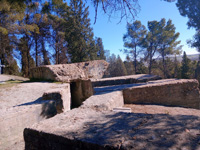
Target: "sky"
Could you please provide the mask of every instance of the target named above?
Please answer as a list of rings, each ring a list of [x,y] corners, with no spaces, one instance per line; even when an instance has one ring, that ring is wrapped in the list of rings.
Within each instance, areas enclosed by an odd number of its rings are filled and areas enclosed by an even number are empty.
[[[135,20],[140,20],[143,25],[147,26],[148,21],[152,21],[154,20],[159,21],[163,18],[167,19],[165,20],[171,19],[176,28],[176,32],[180,32],[179,40],[181,41],[181,45],[183,45],[182,51],[186,51],[187,55],[194,54],[198,54],[197,50],[193,48],[190,48],[187,44],[187,40],[192,38],[195,33],[195,29],[188,29],[187,24],[188,18],[181,16],[174,2],[173,3],[169,3],[161,0],[139,0],[139,3],[141,8],[138,14],[135,18]],[[94,25],[95,14],[94,7],[93,9],[92,4],[89,9],[92,29],[93,27],[94,36],[102,38],[103,43],[105,51],[106,50],[110,50],[111,55],[113,53],[120,56],[124,61],[126,56],[127,55],[122,52],[119,51],[123,49],[124,49],[123,44],[123,36],[126,32],[126,26],[127,22],[124,18],[120,24],[119,22],[120,18],[114,18],[109,19],[107,15],[103,13],[103,11],[99,9],[96,23]]]

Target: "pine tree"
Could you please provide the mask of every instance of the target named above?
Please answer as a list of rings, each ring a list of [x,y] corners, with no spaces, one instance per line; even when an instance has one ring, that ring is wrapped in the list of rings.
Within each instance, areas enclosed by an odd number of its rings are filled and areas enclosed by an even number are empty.
[[[126,61],[124,63],[125,67],[127,71],[127,75],[133,75],[135,73],[133,63],[130,59],[130,58],[127,54]]]
[[[96,42],[97,54],[98,59],[105,60],[106,59],[104,53],[105,53],[104,50],[103,43],[101,38],[96,38]]]
[[[13,53],[13,47],[15,46],[14,43],[16,43],[16,39],[17,39],[15,35],[16,35],[19,28],[18,21],[20,21],[23,17],[24,14],[23,13],[26,6],[24,3],[24,1],[16,1],[2,0],[0,6],[0,57],[1,63],[2,65],[6,65],[5,70],[5,72],[9,71],[7,70],[6,69],[10,67],[9,65],[11,65],[9,60],[13,59],[12,55]],[[2,71],[3,73],[4,71],[4,67]]]
[[[168,69],[167,65],[168,65],[165,59],[166,56],[169,55],[176,54],[180,54],[180,49],[181,51],[182,46],[177,46],[179,45],[181,41],[177,41],[178,38],[180,34],[175,32],[175,27],[171,20],[166,21],[165,19],[160,19],[162,20],[158,23],[159,25],[159,30],[160,34],[158,34],[158,38],[157,38],[159,41],[158,47],[158,51],[160,54],[162,58],[162,65],[163,77],[166,78],[167,78],[167,73],[168,75],[167,69]]]
[[[181,72],[181,78],[185,79],[189,79],[190,77],[190,64],[191,60],[187,57],[185,50],[184,52],[182,61]]]
[[[125,66],[122,60],[119,55],[118,55],[115,66],[115,76],[123,76],[127,75],[127,71]]]
[[[108,69],[108,73],[110,77],[123,76],[127,75],[127,72],[124,64],[119,55],[118,55],[117,59],[116,57],[113,53],[108,59],[109,65]]]
[[[69,17],[69,9],[68,5],[60,0],[58,1],[52,1],[52,5],[51,14],[49,14],[49,19],[51,26],[51,34],[49,39],[49,43],[52,48],[53,48],[54,52],[53,56],[55,61],[54,60],[55,64],[67,63],[69,62],[68,57],[68,49],[67,44],[68,44],[65,38],[65,31],[67,27],[68,29],[68,24],[67,24]]]
[[[92,29],[90,26],[90,19],[88,18],[89,14],[89,10],[88,12],[89,7],[85,7],[85,4],[83,4],[82,0],[71,0],[70,4],[71,8],[71,18],[69,19],[69,23],[67,27],[65,28],[66,30],[65,34],[66,40],[68,43],[68,51],[70,55],[71,59],[71,62],[80,62],[85,61],[90,59],[90,55],[92,55],[92,53],[96,53],[96,52],[95,48],[93,52],[93,49],[91,47],[93,40],[93,34]]]
[[[141,48],[142,41],[143,41],[146,34],[146,29],[144,25],[142,25],[140,21],[136,21],[131,24],[128,23],[127,26],[127,32],[124,36],[123,38],[124,42],[124,46],[129,49],[125,49],[124,52],[129,54],[133,57],[134,65],[135,75],[137,71],[137,58],[139,54],[141,51],[140,46]]]
[[[158,50],[158,48],[157,50],[158,46],[159,38],[158,40],[159,30],[159,25],[157,21],[149,21],[148,24],[148,28],[149,30],[145,38],[142,43],[143,48],[146,49],[145,54],[145,58],[146,62],[148,59],[148,64],[149,74],[152,74],[152,68],[153,58],[155,54]]]
[[[199,54],[199,59],[196,66],[195,73],[195,79],[197,79],[200,83],[200,56]]]
[[[181,66],[177,59],[176,55],[175,54],[174,65],[174,73],[173,78],[181,78],[180,72]]]

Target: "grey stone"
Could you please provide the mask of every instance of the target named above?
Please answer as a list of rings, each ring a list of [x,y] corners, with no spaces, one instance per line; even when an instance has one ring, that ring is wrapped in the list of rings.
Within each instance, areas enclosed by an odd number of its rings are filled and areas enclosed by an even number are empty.
[[[78,63],[68,64],[49,65],[39,66],[41,67],[32,68],[30,71],[30,77],[31,79],[50,80],[56,81],[67,82],[73,81],[79,79],[97,79],[102,78],[102,77],[108,66],[108,64],[106,61],[102,60],[94,60],[96,61],[91,61]]]

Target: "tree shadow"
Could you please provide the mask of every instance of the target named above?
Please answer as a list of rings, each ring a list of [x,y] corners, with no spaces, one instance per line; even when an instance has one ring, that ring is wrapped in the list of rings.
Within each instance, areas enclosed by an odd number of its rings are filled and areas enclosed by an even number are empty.
[[[36,100],[31,102],[25,103],[18,105],[12,107],[16,107],[25,106],[36,105],[41,104],[41,107],[39,111],[41,111],[40,116],[43,116],[41,117],[48,119],[46,118],[50,118],[54,116],[58,113],[57,109],[56,105],[57,106],[55,101],[53,100],[43,100],[41,96],[40,98],[36,99]]]
[[[106,115],[103,117],[96,117],[96,119],[84,123],[83,128],[78,132],[69,132],[62,135],[65,137],[73,136],[75,140],[98,145],[106,149],[105,146],[109,149],[163,149],[200,149],[200,117],[196,116],[188,115],[178,115],[156,114],[156,115],[140,113],[112,113]]]
[[[14,107],[23,106],[32,105],[41,104],[49,102],[49,100],[42,100],[42,97],[40,97],[34,101],[21,104],[13,106]]]

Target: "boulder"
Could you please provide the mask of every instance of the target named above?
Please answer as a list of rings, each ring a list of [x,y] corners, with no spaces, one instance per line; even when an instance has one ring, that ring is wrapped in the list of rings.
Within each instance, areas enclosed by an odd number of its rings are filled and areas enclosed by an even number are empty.
[[[108,64],[106,61],[102,60],[94,60],[96,61],[91,61],[78,63],[68,64],[49,65],[48,65],[32,68],[30,71],[30,77],[31,79],[48,80],[59,81],[64,82],[68,82],[79,79],[97,79],[102,78],[108,66]]]

